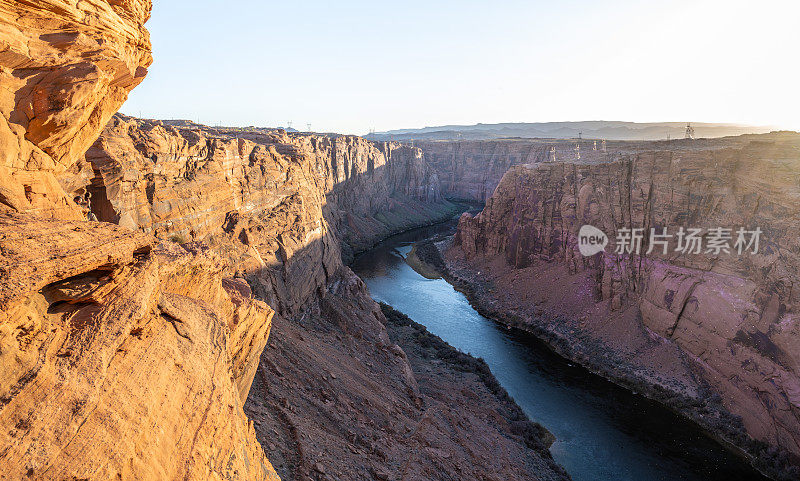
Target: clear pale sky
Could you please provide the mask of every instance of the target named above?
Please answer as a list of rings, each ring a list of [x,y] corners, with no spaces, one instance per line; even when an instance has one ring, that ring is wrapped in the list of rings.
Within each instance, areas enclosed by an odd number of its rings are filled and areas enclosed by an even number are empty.
[[[393,129],[450,124],[592,120],[728,122],[778,126],[800,131],[800,2],[793,0],[665,0],[661,1],[495,0],[360,1],[156,0],[150,22],[155,61],[146,80],[131,95],[122,112],[150,118],[187,118],[207,124],[281,126],[292,120],[295,128],[356,134]]]

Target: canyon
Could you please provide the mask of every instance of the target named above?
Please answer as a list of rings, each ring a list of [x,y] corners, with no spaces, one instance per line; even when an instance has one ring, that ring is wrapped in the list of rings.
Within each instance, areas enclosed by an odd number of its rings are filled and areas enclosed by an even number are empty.
[[[800,451],[794,278],[799,247],[791,234],[796,211],[799,136],[783,133],[695,141],[598,143],[526,139],[416,143],[374,142],[356,136],[291,133],[279,129],[212,127],[189,122],[132,118],[117,112],[154,61],[146,24],[153,8],[150,0],[0,0],[0,333],[0,479],[286,479],[570,479],[547,451],[553,435],[527,418],[481,362],[456,351],[389,306],[379,306],[348,266],[354,257],[390,235],[453,218],[469,203],[487,203],[483,213],[462,215],[455,239],[428,246],[427,257],[492,317],[534,332],[567,358],[675,409],[745,456],[771,477],[792,476]],[[577,255],[576,230],[586,222],[610,232],[622,226],[760,226],[766,238],[762,257]]]
[[[790,480],[797,475],[800,393],[796,358],[798,333],[793,285],[798,261],[798,242],[790,225],[798,218],[796,173],[800,164],[800,134],[778,133],[699,142],[645,143],[619,146],[605,158],[513,166],[504,176],[480,215],[464,214],[452,245],[440,244],[447,270],[452,280],[470,292],[472,300],[491,317],[533,332],[550,343],[555,350],[600,374],[660,401],[698,423],[725,443],[740,449],[765,473]],[[668,250],[643,243],[641,255],[615,250],[615,233],[624,228],[663,229],[702,228],[707,242],[710,228],[762,229],[759,253],[677,251],[674,239]],[[578,234],[583,224],[597,227],[612,239],[604,252],[584,258],[579,251]]]
[[[281,130],[212,128],[187,122],[152,121],[114,115],[129,93],[145,76],[153,58],[146,28],[152,4],[145,0],[81,2],[41,0],[0,3],[0,62],[3,78],[3,160],[0,164],[0,366],[1,479],[339,479],[391,479],[401,472],[407,479],[450,479],[458,473],[477,479],[569,479],[547,452],[548,432],[523,417],[513,401],[488,383],[484,367],[470,378],[459,364],[445,364],[432,373],[422,370],[418,342],[390,322],[346,264],[355,255],[392,233],[450,218],[463,208],[443,198],[437,174],[424,160],[421,150],[396,143],[372,143],[358,137],[290,134]],[[413,462],[401,460],[408,451],[421,453]]]

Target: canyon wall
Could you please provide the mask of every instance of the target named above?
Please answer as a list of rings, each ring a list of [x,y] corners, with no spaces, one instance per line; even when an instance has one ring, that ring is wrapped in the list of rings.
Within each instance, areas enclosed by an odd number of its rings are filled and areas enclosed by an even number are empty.
[[[441,198],[437,175],[423,162],[419,150],[394,144],[376,144],[357,137],[287,134],[282,131],[251,129],[214,129],[193,124],[173,126],[159,121],[148,121],[116,116],[74,170],[69,173],[69,192],[90,216],[175,242],[202,241],[227,260],[233,276],[246,279],[259,297],[284,314],[294,313],[343,266],[343,260],[394,232],[450,217],[457,212],[457,207]]]
[[[151,0],[78,2],[63,0],[2,0],[0,4],[0,80],[3,86],[0,105],[0,208],[35,214],[46,218],[79,219],[78,207],[59,187],[56,177],[71,167],[96,139],[99,132],[124,102],[129,92],[143,80],[152,61],[149,34],[143,25],[150,17]]]
[[[741,136],[718,139],[698,139],[694,141],[679,140],[651,142],[634,141],[630,142],[587,139],[560,139],[516,138],[492,140],[426,141],[405,142],[420,149],[425,160],[437,174],[441,182],[441,191],[446,198],[466,200],[483,203],[491,196],[505,173],[513,166],[553,161],[566,162],[592,162],[607,161],[620,152],[636,153],[657,149],[677,149],[716,148],[739,145],[751,136]]]
[[[439,178],[418,149],[394,143],[372,143],[357,137],[289,134],[279,130],[214,128],[183,122],[146,121],[116,115],[65,183],[88,215],[175,243],[199,242],[225,260],[227,274],[252,286],[253,294],[277,310],[270,341],[262,356],[245,410],[256,425],[256,435],[283,479],[447,479],[452,473],[501,479],[567,479],[543,445],[541,431],[510,406],[517,407],[478,382],[465,380],[458,367],[437,370],[435,375],[419,365],[415,371],[404,349],[418,349],[412,341],[401,348],[387,331],[387,320],[362,283],[344,264],[353,255],[392,233],[452,217],[460,208],[442,198]],[[444,383],[464,392],[461,396],[445,395],[438,386]],[[481,409],[469,407],[478,399]],[[503,455],[494,453],[502,445]]]
[[[725,424],[742,425],[749,436],[800,458],[800,406],[798,294],[793,287],[800,264],[800,244],[794,230],[800,219],[798,177],[800,166],[800,135],[789,133],[774,133],[652,151],[618,152],[608,161],[554,162],[512,167],[479,215],[463,215],[453,247],[448,254],[454,272],[469,279],[491,311],[509,313],[508,319],[551,340],[560,350],[603,373],[648,393],[656,386],[662,400],[674,394],[688,398],[689,405],[678,408],[722,438],[764,458],[776,453],[748,442]],[[704,245],[699,253],[677,250],[677,237],[673,237],[665,253],[661,244],[647,245],[651,228],[676,236],[680,228],[702,228]],[[588,257],[579,254],[578,229],[587,224],[599,228],[611,238],[604,252]],[[644,228],[641,254],[616,252],[616,232],[623,228]],[[738,228],[761,229],[759,250],[739,253],[735,246]],[[707,252],[713,228],[731,228],[730,252]]]
[[[550,146],[546,142],[528,139],[516,141],[460,141],[456,142],[438,141],[423,141],[414,143],[423,153],[425,159],[437,173],[440,178],[444,195],[450,198],[484,202],[490,197],[505,172],[514,165],[536,163],[548,160]]]
[[[0,479],[278,479],[242,409],[269,332],[274,311],[262,301],[254,300],[245,281],[225,278],[226,262],[200,245],[158,244],[152,236],[109,224],[86,222],[81,201],[72,191],[84,154],[131,91],[144,77],[152,60],[148,34],[144,27],[152,8],[149,0],[75,2],[56,0],[10,1],[0,1],[0,120],[0,374]]]

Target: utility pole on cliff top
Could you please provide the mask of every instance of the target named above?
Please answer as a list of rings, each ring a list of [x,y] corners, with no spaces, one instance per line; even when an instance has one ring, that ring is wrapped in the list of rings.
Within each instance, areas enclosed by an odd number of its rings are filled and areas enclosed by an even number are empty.
[[[689,139],[694,140],[695,138],[695,133],[693,127],[689,124],[691,123],[687,123],[686,131],[685,135],[685,139]]]

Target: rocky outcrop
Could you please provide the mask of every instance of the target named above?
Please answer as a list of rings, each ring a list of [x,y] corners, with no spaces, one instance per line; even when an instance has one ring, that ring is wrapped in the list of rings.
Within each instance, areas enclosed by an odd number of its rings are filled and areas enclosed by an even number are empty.
[[[676,407],[722,438],[762,458],[754,462],[763,469],[774,451],[748,441],[735,432],[739,422],[749,436],[800,458],[800,382],[797,355],[800,338],[796,309],[799,294],[792,287],[796,281],[798,241],[793,228],[800,216],[795,200],[799,192],[793,174],[800,166],[800,136],[780,133],[738,139],[700,146],[617,155],[610,162],[552,163],[514,167],[505,175],[483,212],[474,217],[465,213],[460,222],[455,244],[448,254],[455,275],[470,279],[490,308],[561,346],[560,350],[603,373],[662,399],[678,395],[689,404]],[[702,228],[707,243],[712,228],[732,228],[731,252],[678,252],[675,237],[664,255],[661,245],[642,244],[641,255],[616,253],[615,233],[622,228],[656,229],[660,234],[665,226],[675,236],[679,228]],[[577,250],[578,231],[585,223],[600,228],[612,238],[605,252],[585,258]],[[759,252],[738,254],[734,246],[738,227],[763,230]]]
[[[100,131],[124,102],[129,92],[142,81],[152,60],[149,36],[144,26],[150,15],[151,0],[139,0],[80,2],[61,0],[33,0],[29,1],[3,0],[0,4],[0,82],[4,86],[0,104],[0,208],[50,218],[79,219],[81,214],[74,198],[65,194],[57,179],[73,166],[95,140]]]
[[[143,25],[150,15],[151,1],[141,0],[78,2],[53,0],[0,1],[0,120],[0,351],[0,479],[277,479],[242,409],[268,336],[274,311],[263,302],[253,299],[246,281],[226,277],[227,262],[199,245],[159,244],[151,235],[108,224],[85,222],[86,182],[94,177],[83,160],[84,153],[145,73],[151,61],[149,36]]]
[[[392,233],[454,215],[458,207],[441,199],[437,175],[427,166],[418,150],[396,144],[376,144],[357,137],[301,135],[289,135],[282,131],[219,129],[190,124],[174,126],[158,121],[147,121],[116,116],[87,154],[82,170],[87,171],[85,187],[76,182],[74,188],[91,193],[86,208],[101,221],[111,222],[176,242],[203,241],[229,261],[235,275],[249,280],[257,296],[284,313],[293,313],[342,266],[342,256],[348,258]]]
[[[224,262],[200,246],[164,244],[151,250],[152,237],[107,224],[41,220],[22,214],[0,215],[0,364],[3,368],[0,387],[0,479],[277,479],[242,409],[270,328],[273,311],[266,304],[252,299],[245,281],[223,278]]]

